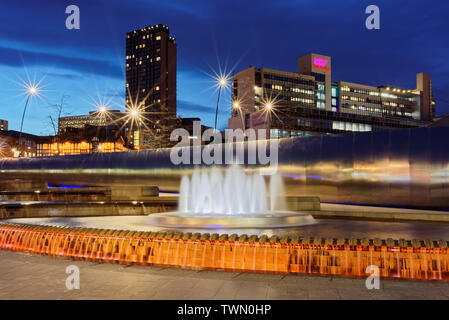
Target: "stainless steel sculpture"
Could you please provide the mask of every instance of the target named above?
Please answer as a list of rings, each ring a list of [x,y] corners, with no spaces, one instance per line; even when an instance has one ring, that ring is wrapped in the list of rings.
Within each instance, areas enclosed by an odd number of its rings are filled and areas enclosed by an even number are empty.
[[[284,139],[280,141],[279,156],[279,169],[284,178],[287,195],[319,196],[323,202],[345,203],[443,209],[449,209],[449,127],[435,127],[359,133],[351,133],[340,135]],[[185,165],[175,166],[170,162],[170,149],[116,153],[104,153],[85,155],[54,157],[7,159],[0,160],[0,184],[21,188],[25,184],[29,186],[43,183],[100,186],[138,186],[158,185],[160,189],[168,191],[177,191],[182,175],[193,172],[193,165]],[[252,165],[246,169],[254,169],[259,167]]]

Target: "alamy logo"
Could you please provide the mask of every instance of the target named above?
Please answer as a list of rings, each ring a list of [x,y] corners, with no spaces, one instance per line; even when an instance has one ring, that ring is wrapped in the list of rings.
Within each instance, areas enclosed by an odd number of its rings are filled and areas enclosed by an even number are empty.
[[[66,14],[70,14],[66,19],[65,24],[66,28],[70,30],[73,29],[80,29],[80,11],[78,6],[74,5],[69,5],[68,7],[67,5],[65,12]]]
[[[366,8],[365,13],[367,14],[371,14],[366,18],[365,25],[368,30],[370,30],[376,29],[376,30],[380,29],[380,10],[378,6],[374,5],[370,5]]]
[[[380,276],[379,267],[375,265],[369,265],[366,269],[366,273],[371,275],[366,279],[365,284],[367,289],[369,290],[376,289],[380,289]]]
[[[80,271],[78,267],[74,265],[69,265],[66,269],[66,274],[70,274],[69,275],[66,280],[66,287],[68,290],[79,289],[80,289]]]
[[[193,136],[185,129],[175,129],[171,134],[170,141],[180,141],[171,149],[170,156],[170,160],[174,165],[187,164],[192,164],[196,165],[203,164],[207,165],[236,164],[251,164],[268,165],[271,170],[276,171],[278,163],[278,151],[279,143],[278,139],[267,139],[267,130],[263,129],[255,130],[250,128],[244,131],[240,129],[233,130],[229,129],[225,130],[224,139],[221,133],[212,129],[207,129],[202,134],[200,122],[195,121],[193,125]],[[201,142],[211,142],[203,146]],[[247,157],[245,158],[245,144]],[[193,139],[193,146],[190,144]]]

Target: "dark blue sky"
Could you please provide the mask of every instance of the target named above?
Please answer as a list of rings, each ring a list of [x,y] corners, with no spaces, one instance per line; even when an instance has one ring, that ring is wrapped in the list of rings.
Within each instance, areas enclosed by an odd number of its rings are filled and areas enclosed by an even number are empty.
[[[65,110],[72,115],[84,114],[94,109],[93,104],[100,99],[110,100],[114,108],[123,107],[125,52],[125,36],[128,31],[159,23],[166,24],[177,40],[178,52],[178,115],[201,117],[206,125],[213,125],[216,99],[211,78],[206,74],[218,69],[218,63],[229,68],[236,65],[236,72],[251,65],[296,71],[298,57],[311,52],[332,56],[332,81],[342,80],[373,85],[389,85],[404,88],[415,88],[417,72],[431,73],[436,99],[437,114],[449,113],[449,2],[445,0],[412,1],[386,0],[367,1],[359,0],[307,0],[285,1],[266,0],[226,1],[202,0],[124,1],[116,0],[98,1],[94,0],[58,1],[53,0],[25,1],[17,0],[0,3],[0,118],[10,120],[10,129],[18,130],[25,99],[17,82],[27,74],[38,79],[44,77],[45,90],[43,100],[33,100],[25,121],[25,131],[37,134],[50,134],[51,130],[47,118],[54,113],[50,105],[58,103],[62,95],[66,96]],[[381,29],[372,31],[365,29],[365,8],[371,4],[379,5],[381,12]],[[81,15],[81,30],[67,30],[65,26],[65,7],[71,4],[79,5]],[[224,96],[219,117],[219,127],[225,127],[230,113],[230,94]]]

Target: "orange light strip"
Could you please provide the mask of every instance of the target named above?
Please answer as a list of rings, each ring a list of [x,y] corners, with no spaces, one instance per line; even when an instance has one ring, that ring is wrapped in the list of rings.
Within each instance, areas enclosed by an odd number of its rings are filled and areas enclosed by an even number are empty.
[[[365,271],[368,266],[374,265],[379,267],[381,277],[389,277],[410,279],[449,280],[449,252],[448,248],[432,247],[396,247],[365,245],[331,245],[306,243],[256,242],[232,240],[221,237],[212,241],[208,235],[199,235],[201,238],[191,236],[163,238],[163,234],[109,230],[0,224],[0,248],[16,251],[24,251],[37,254],[91,261],[125,264],[149,265],[200,270],[220,270],[238,272],[281,273],[359,276],[368,277]]]

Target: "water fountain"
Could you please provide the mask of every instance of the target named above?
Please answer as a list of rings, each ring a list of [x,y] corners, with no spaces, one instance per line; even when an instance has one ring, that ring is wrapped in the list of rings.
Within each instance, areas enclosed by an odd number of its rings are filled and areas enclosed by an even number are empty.
[[[314,223],[313,217],[309,214],[298,212],[291,212],[286,210],[286,203],[283,183],[281,175],[277,172],[270,176],[269,191],[269,198],[267,194],[267,190],[264,177],[258,173],[248,174],[238,165],[234,165],[222,170],[216,167],[208,169],[195,169],[191,177],[183,176],[181,180],[178,211],[148,215],[148,223],[153,226],[169,228],[219,229],[252,228],[279,228],[305,225]]]

